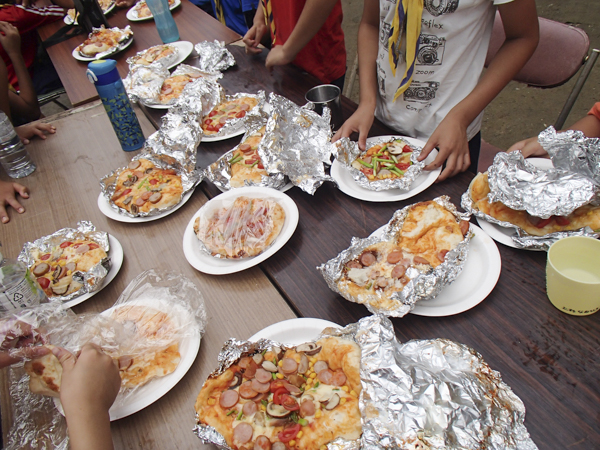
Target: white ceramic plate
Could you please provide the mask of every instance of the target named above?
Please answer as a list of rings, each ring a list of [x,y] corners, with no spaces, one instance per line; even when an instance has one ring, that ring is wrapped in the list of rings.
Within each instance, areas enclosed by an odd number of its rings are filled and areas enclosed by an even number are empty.
[[[170,65],[167,67],[170,69],[178,65],[186,59],[190,55],[194,48],[194,46],[191,42],[187,41],[176,41],[168,44],[178,49],[178,58]]]
[[[512,248],[518,248],[512,238],[517,236],[516,229],[503,227],[480,218],[476,216],[476,220],[483,231],[484,231],[495,241]],[[550,159],[542,158],[528,158],[527,161],[531,163],[539,169],[548,170],[554,167]],[[535,250],[534,248],[529,250]]]
[[[74,24],[77,25],[77,20],[73,20],[67,13],[64,18],[63,20],[65,24],[70,25]],[[105,11],[103,11],[104,15],[106,15],[110,13],[115,7],[117,3],[113,1]]]
[[[229,139],[238,136],[242,135],[246,132],[245,127],[241,127],[239,130],[231,133],[220,136],[203,136],[201,142],[215,142]]]
[[[208,208],[217,207],[222,200],[232,199],[242,196],[254,198],[275,198],[282,207],[285,213],[285,221],[280,233],[271,246],[262,253],[254,257],[236,260],[213,257],[202,252],[200,248],[200,243],[193,230],[193,225],[201,210],[197,211],[188,224],[184,233],[183,242],[183,248],[186,259],[193,267],[201,272],[214,275],[219,275],[235,273],[257,265],[271,256],[284,246],[294,233],[299,219],[299,213],[295,202],[285,194],[280,191],[269,188],[259,187],[245,187],[232,190],[219,195],[208,202]]]
[[[142,21],[154,19],[152,14],[149,16],[141,18],[137,17],[134,12],[135,5],[131,8],[130,8],[126,14],[126,18],[131,21],[135,22],[138,21]],[[176,8],[181,4],[181,0],[175,0],[173,5],[170,6],[169,9],[172,10]]]
[[[97,294],[115,278],[121,267],[124,257],[123,249],[119,241],[113,236],[108,234],[110,248],[108,253],[111,260],[111,267],[100,287],[96,291],[85,294],[63,303],[64,306],[70,308],[87,300]]]
[[[269,339],[283,344],[296,345],[315,340],[318,336],[325,328],[330,327],[342,328],[337,324],[326,320],[313,318],[297,318],[276,323],[261,330],[248,339],[251,341],[257,341],[260,339]]]
[[[284,187],[279,190],[281,192],[286,192],[293,187],[294,187],[293,183],[289,182],[287,184],[283,186]],[[220,192],[228,192],[228,190],[225,190],[223,189],[219,186],[216,187],[220,190],[222,191]],[[234,190],[239,188],[232,188],[234,189],[230,189],[230,190]]]
[[[98,207],[103,214],[109,218],[120,222],[131,223],[137,223],[148,222],[160,219],[171,214],[183,206],[190,198],[194,191],[194,189],[192,189],[183,196],[181,201],[173,208],[164,213],[146,217],[137,217],[133,218],[125,215],[120,214],[112,208],[107,200],[101,192],[98,198]]]
[[[200,345],[201,339],[200,333],[195,333],[182,339],[179,345],[179,350],[181,357],[180,361],[175,371],[163,377],[155,378],[137,389],[124,399],[118,398],[112,406],[109,411],[111,421],[117,420],[126,417],[139,411],[150,405],[159,399],[172,389],[183,377],[188,371],[194,362],[196,358]],[[59,398],[54,398],[55,405],[61,414],[64,414]],[[107,314],[111,312],[113,308],[110,308],[102,314]],[[128,304],[136,304],[138,302],[134,301]],[[146,305],[145,301],[138,304]]]
[[[132,44],[133,40],[133,34],[128,41],[117,51],[103,56],[102,58],[94,57],[85,57],[81,55],[77,49],[79,45],[73,50],[72,55],[77,60],[85,62],[93,61],[105,58],[109,58],[118,53],[119,53],[127,48]]]
[[[382,191],[374,191],[363,188],[356,183],[349,171],[336,160],[334,160],[330,172],[331,176],[338,182],[338,186],[341,191],[350,196],[357,199],[372,202],[390,202],[402,200],[410,198],[423,191],[433,184],[440,174],[442,167],[432,171],[423,171],[415,180],[408,191],[403,191],[399,189],[394,189]],[[423,147],[426,143],[417,139],[401,136],[380,136],[367,139],[367,148],[372,145],[375,139],[379,140],[382,138],[401,138],[416,146]],[[427,164],[433,161],[438,153],[435,148],[425,160]]]

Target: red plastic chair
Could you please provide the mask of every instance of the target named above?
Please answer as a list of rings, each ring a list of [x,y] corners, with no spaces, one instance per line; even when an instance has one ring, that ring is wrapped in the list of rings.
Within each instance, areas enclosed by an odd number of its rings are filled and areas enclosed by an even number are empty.
[[[591,71],[600,51],[594,48],[588,57],[589,43],[589,38],[583,30],[569,25],[543,18],[539,18],[539,27],[540,37],[538,46],[531,58],[513,80],[533,87],[546,88],[552,88],[562,85],[572,78],[583,65],[583,68],[575,85],[563,107],[554,125],[555,129],[561,129]],[[495,20],[490,43],[485,63],[486,67],[498,51],[505,39],[505,34],[500,16],[497,12]],[[490,166],[496,153],[503,150],[482,140],[478,166],[478,171],[483,172]]]

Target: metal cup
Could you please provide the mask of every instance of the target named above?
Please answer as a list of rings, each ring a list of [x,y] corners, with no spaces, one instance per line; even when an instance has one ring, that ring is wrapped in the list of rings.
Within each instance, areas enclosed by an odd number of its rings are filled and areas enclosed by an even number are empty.
[[[322,114],[324,106],[327,106],[331,111],[331,127],[333,131],[337,129],[343,124],[343,118],[340,99],[341,93],[340,88],[334,85],[329,84],[312,87],[306,94],[305,99],[314,105],[314,109],[318,114]]]

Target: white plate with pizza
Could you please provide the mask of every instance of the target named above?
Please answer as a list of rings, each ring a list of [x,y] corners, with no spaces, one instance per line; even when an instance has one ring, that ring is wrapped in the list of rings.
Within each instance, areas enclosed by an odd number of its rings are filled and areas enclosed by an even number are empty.
[[[177,205],[163,213],[144,217],[130,217],[123,214],[120,214],[112,208],[105,196],[101,192],[98,198],[98,207],[103,214],[109,218],[120,222],[131,223],[137,223],[148,222],[160,219],[173,213],[184,205],[191,197],[194,191],[193,189],[184,194],[181,200]]]
[[[188,371],[196,359],[199,349],[201,341],[201,336],[200,332],[189,332],[180,340],[178,350],[180,354],[180,360],[173,372],[161,377],[153,378],[124,397],[119,395],[112,406],[109,411],[111,421],[117,420],[126,417],[139,411],[150,405],[162,397],[178,384],[178,383]],[[144,300],[134,300],[126,303],[127,306],[134,305],[148,306],[153,307]],[[178,309],[169,304],[167,307],[163,307],[155,308],[161,311],[168,309],[171,314]],[[64,414],[59,398],[55,397],[54,400],[55,405],[61,414]],[[115,306],[101,313],[103,315],[109,315],[114,311]],[[124,306],[122,303],[119,307]]]
[[[168,66],[168,69],[174,68],[181,63],[193,52],[194,46],[191,42],[187,41],[178,41],[168,44],[178,49],[178,56],[176,60]]]
[[[514,242],[512,238],[517,236],[517,231],[513,228],[508,228],[489,222],[482,218],[476,217],[476,220],[481,229],[497,242],[509,247],[520,249]],[[553,168],[552,160],[545,158],[527,158],[526,160],[539,169],[548,170]],[[530,251],[535,249],[526,249]]]
[[[75,9],[69,9],[63,20],[65,24],[70,25],[77,25],[78,23],[77,18],[78,14]],[[98,2],[104,14],[107,15],[114,9],[116,5],[116,1],[106,0],[101,0]]]
[[[336,181],[340,190],[351,197],[370,202],[390,202],[408,199],[418,194],[426,189],[433,184],[440,174],[442,166],[432,171],[423,171],[415,180],[408,191],[404,191],[397,189],[393,189],[381,191],[374,191],[366,189],[358,185],[354,180],[350,172],[336,159],[331,166],[330,174]],[[417,147],[423,147],[426,143],[420,140],[403,136],[379,136],[367,139],[367,148],[371,146],[376,140],[400,138]],[[438,152],[434,149],[428,156],[425,161],[428,164],[434,160]]]
[[[122,246],[118,240],[114,236],[109,234],[108,236],[110,248],[108,254],[111,260],[111,267],[99,288],[95,291],[84,294],[80,296],[76,297],[69,301],[63,303],[64,306],[70,308],[87,300],[97,294],[115,278],[121,267],[124,258],[124,254]]]
[[[113,55],[122,51],[129,47],[133,41],[133,34],[128,40],[123,43],[120,43],[116,45],[111,53],[106,53],[109,51],[102,52],[102,57],[95,56],[91,57],[84,56],[78,51],[79,46],[73,49],[72,56],[76,59],[83,62],[88,62],[97,60],[113,56]]]
[[[326,320],[314,318],[295,318],[276,323],[261,330],[256,333],[247,340],[252,341],[257,341],[261,339],[269,339],[282,344],[296,345],[315,340],[324,329],[329,327],[342,328],[337,324]]]
[[[146,2],[142,0],[142,1],[135,5],[127,11],[126,16],[127,19],[134,22],[140,21],[144,21],[153,19],[153,16],[151,12],[149,12],[149,15],[145,15],[140,18],[136,12],[136,8],[138,9],[140,8],[139,3]],[[181,4],[181,0],[169,0],[169,9],[172,10],[176,8]]]
[[[297,226],[299,218],[298,208],[292,199],[280,191],[269,188],[259,187],[246,187],[231,190],[217,196],[202,207],[209,210],[223,201],[232,201],[239,197],[245,197],[263,199],[274,199],[281,207],[286,216],[279,234],[268,248],[254,257],[235,259],[219,258],[209,255],[202,251],[200,242],[194,231],[194,225],[197,218],[206,210],[200,209],[194,214],[185,230],[183,238],[183,248],[185,257],[194,268],[201,272],[213,275],[221,275],[239,272],[259,264],[271,256],[284,246],[293,234]]]

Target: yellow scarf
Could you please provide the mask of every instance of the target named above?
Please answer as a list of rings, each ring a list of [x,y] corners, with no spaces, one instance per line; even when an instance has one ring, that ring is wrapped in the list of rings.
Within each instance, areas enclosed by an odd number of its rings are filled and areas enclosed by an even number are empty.
[[[404,26],[406,22],[406,70],[403,78],[393,98],[394,102],[410,86],[414,73],[415,63],[419,45],[419,37],[421,29],[421,22],[423,7],[423,0],[397,0],[397,4],[391,28],[388,36],[389,60],[393,75],[396,76],[396,71],[400,58],[400,50],[402,43],[402,33]]]
[[[274,46],[276,39],[276,32],[275,23],[273,17],[272,6],[270,0],[262,0],[263,7],[263,11],[265,16],[265,22],[270,28],[272,39],[271,45]]]

